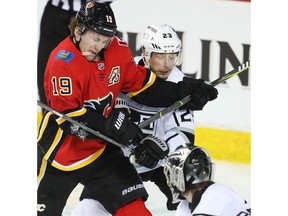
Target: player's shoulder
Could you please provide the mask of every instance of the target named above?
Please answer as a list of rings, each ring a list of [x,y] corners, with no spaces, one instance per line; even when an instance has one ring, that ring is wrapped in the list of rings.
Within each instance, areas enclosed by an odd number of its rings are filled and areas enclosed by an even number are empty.
[[[126,40],[120,37],[116,36],[114,36],[109,47],[121,49],[129,49],[128,44]]]
[[[54,59],[55,60],[60,60],[55,62],[58,62],[65,63],[69,64],[77,59],[78,52],[74,45],[71,41],[68,37],[65,39],[56,46],[51,53],[50,58]]]
[[[117,59],[118,63],[120,61],[125,61],[127,60],[132,61],[133,59],[133,55],[129,47],[128,46],[127,42],[123,39],[119,37],[115,36],[112,40],[108,47],[106,48],[105,53],[106,53],[105,56],[106,59],[109,55],[112,59]]]
[[[54,58],[55,60],[59,60],[60,62],[67,63],[69,64],[75,57],[75,53],[74,53],[69,50],[61,49],[63,50],[57,50],[59,51],[55,52],[55,56]]]
[[[226,203],[229,203],[234,200],[245,200],[237,194],[233,189],[224,185],[217,183],[215,183],[210,186],[207,189],[204,193],[203,196],[207,198],[205,199],[210,199],[211,202],[216,199],[218,200],[218,206],[224,206],[228,204]]]
[[[225,194],[230,194],[232,191],[233,190],[228,187],[224,185],[217,183],[215,183],[213,184],[207,188],[207,191],[215,193],[218,193],[222,195]]]
[[[47,65],[46,69],[49,70],[49,73],[55,75],[64,76],[78,76],[80,73],[77,72],[82,71],[90,70],[90,64],[92,63],[88,62],[84,57],[83,59],[81,52],[78,50],[70,39],[71,38],[66,38],[66,39],[59,43],[59,44],[52,52],[47,63]]]
[[[209,196],[211,205],[217,204],[214,207],[215,211],[217,208],[217,212],[221,215],[240,215],[241,211],[244,215],[250,215],[251,207],[249,203],[235,191],[233,189],[221,184],[217,183],[214,184],[207,188],[212,190],[208,193],[210,194]],[[214,201],[217,200],[216,202]]]

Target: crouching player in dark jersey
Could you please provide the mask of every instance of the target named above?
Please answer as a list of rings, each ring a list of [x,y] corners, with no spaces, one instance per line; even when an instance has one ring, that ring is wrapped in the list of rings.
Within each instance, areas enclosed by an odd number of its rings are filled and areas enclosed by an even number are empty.
[[[143,140],[142,132],[125,111],[121,110],[113,110],[116,98],[120,92],[134,92],[133,97],[137,102],[152,106],[165,107],[190,94],[192,100],[186,105],[192,109],[202,109],[208,101],[214,100],[217,96],[218,92],[215,88],[199,80],[190,79],[177,84],[159,79],[154,73],[144,67],[136,65],[127,44],[122,39],[115,36],[117,28],[113,11],[104,4],[90,1],[83,5],[69,26],[71,35],[65,39],[52,51],[48,60],[44,76],[44,87],[48,105],[54,109],[65,114],[75,120],[103,134],[112,138],[126,146],[142,142],[147,158],[157,161],[163,158],[168,152],[168,145],[164,142],[159,143],[157,139]],[[106,208],[112,215],[128,215],[151,216],[150,211],[146,208],[144,203],[148,195],[138,174],[134,167],[124,155],[121,149],[70,123],[48,111],[43,118],[39,129],[37,141],[38,145],[38,170],[37,211],[38,215],[52,216],[60,216],[70,194],[77,184],[80,183],[87,187]],[[141,166],[141,158],[135,158]]]

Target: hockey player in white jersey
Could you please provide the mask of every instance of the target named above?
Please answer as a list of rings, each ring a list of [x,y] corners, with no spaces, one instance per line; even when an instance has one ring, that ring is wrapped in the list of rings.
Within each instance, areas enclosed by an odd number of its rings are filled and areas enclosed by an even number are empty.
[[[144,65],[152,71],[159,77],[168,81],[177,82],[183,80],[184,74],[176,66],[181,64],[182,58],[181,41],[175,31],[171,26],[165,24],[160,26],[154,25],[149,25],[143,34],[142,41],[142,57],[136,57],[135,60],[140,65]],[[145,135],[153,135],[162,139],[168,143],[170,152],[172,152],[180,145],[187,143],[194,143],[194,116],[193,111],[186,109],[177,109],[154,122],[142,129]],[[165,176],[163,172],[163,166],[149,158],[145,158],[140,162],[146,166],[135,166],[142,180],[154,182],[165,195],[167,197],[167,201],[166,205],[168,210],[176,210],[178,203],[172,203],[172,194],[170,189],[167,184]],[[83,215],[87,216],[98,215],[110,215],[100,203],[93,199],[93,194],[90,194],[88,190],[85,187],[81,195],[80,202],[72,212],[72,216],[78,216]],[[132,120],[136,123],[140,123],[162,110],[162,108],[149,107],[138,103],[129,98],[129,94],[120,94],[120,100],[123,99],[126,101],[130,111]],[[123,149],[124,153],[129,157],[132,152]],[[141,150],[137,153],[144,154]],[[137,155],[137,158],[141,158],[141,155]]]
[[[171,26],[165,24],[160,26],[153,25],[149,25],[143,34],[142,43],[143,50],[142,53],[142,58],[134,58],[138,64],[143,64],[150,69],[159,77],[168,81],[177,82],[183,80],[184,74],[176,66],[180,65],[182,61],[181,41],[175,31]],[[141,130],[147,135],[153,135],[161,138],[168,143],[170,152],[173,152],[178,146],[188,142],[190,143],[194,143],[194,115],[193,111],[185,109],[177,109],[147,126]],[[146,168],[150,165],[142,166],[135,166],[143,182],[149,181],[154,182],[165,195],[167,197],[167,201],[166,205],[168,210],[176,210],[178,203],[172,203],[172,195],[167,184],[163,171],[163,168],[159,162],[154,168]],[[126,100],[131,112],[131,117],[134,122],[141,123],[164,108],[148,107],[140,104],[130,99],[128,95],[120,94],[121,98]],[[129,152],[124,150],[125,154],[129,156]],[[150,167],[154,167],[153,163]]]
[[[176,216],[198,216],[202,215],[219,216],[251,216],[251,207],[243,198],[230,188],[218,183],[213,182],[214,165],[212,162],[208,152],[203,148],[187,144],[188,145],[181,146],[175,151],[169,155],[164,164],[164,172],[167,179],[167,182],[170,187],[173,194],[173,201],[181,201],[176,210]]]

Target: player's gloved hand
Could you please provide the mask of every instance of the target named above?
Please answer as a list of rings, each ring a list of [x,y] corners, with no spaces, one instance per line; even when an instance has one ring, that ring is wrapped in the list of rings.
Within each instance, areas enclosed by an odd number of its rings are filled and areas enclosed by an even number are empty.
[[[129,115],[129,113],[127,109],[114,109],[109,115],[104,122],[103,133],[108,136],[115,139],[117,141],[126,146],[132,145],[136,145],[142,140],[143,136],[142,130],[132,121]]]
[[[186,109],[188,108],[192,110],[202,110],[208,101],[211,101],[217,98],[218,94],[218,90],[216,88],[209,84],[205,83],[203,79],[196,79],[185,77],[184,76],[183,80],[178,83],[179,87],[178,90],[178,95],[179,99],[182,99],[188,95],[192,96],[191,97],[191,101],[190,101],[181,107],[181,109]]]
[[[155,167],[159,161],[160,160],[164,158],[169,152],[169,147],[165,141],[163,139],[155,137],[156,136],[148,135],[150,136],[145,137],[134,150],[134,152],[130,157],[130,162],[135,162],[140,165],[151,169]],[[133,158],[132,160],[131,158],[132,156]]]

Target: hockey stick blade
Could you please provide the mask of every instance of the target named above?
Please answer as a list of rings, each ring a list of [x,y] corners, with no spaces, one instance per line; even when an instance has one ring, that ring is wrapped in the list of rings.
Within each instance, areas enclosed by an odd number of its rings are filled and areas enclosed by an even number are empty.
[[[56,115],[62,118],[63,118],[69,122],[87,131],[101,139],[106,141],[119,147],[124,148],[125,148],[125,146],[121,144],[107,136],[104,135],[99,132],[80,123],[74,120],[68,116],[63,113],[61,113],[52,108],[38,100],[37,101],[37,105],[38,105],[44,109],[51,112]]]
[[[153,122],[174,110],[179,108],[191,100],[191,98],[189,95],[183,98],[183,99],[176,102],[170,106],[157,113],[151,117],[141,123],[138,124],[139,127],[143,129],[145,127],[151,123]],[[235,68],[229,72],[210,83],[212,86],[216,86],[221,83],[230,78],[246,70],[250,67],[250,62],[249,60]]]

